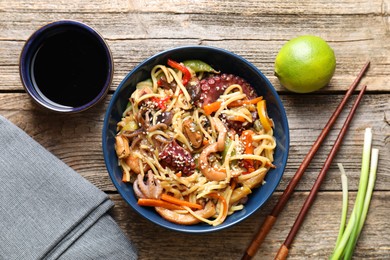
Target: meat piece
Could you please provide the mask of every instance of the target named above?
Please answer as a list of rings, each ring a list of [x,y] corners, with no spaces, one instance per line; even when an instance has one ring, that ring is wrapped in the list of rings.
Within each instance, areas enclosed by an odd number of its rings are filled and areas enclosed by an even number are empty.
[[[194,77],[187,83],[186,88],[193,102],[197,102],[199,99],[201,95],[201,91],[200,82],[198,78],[196,77]]]
[[[252,127],[253,127],[254,123],[254,121],[258,119],[258,115],[257,112],[251,112],[252,120],[253,121],[252,123],[246,122],[235,121],[227,119],[226,115],[222,115],[221,117],[226,124],[229,129],[233,129],[237,133],[240,135],[242,132],[243,131]]]
[[[163,166],[168,167],[176,171],[182,171],[182,173],[186,175],[190,175],[194,172],[195,168],[195,163],[189,151],[186,150],[182,147],[175,141],[173,141],[166,145],[159,155],[160,162]]]
[[[247,95],[248,99],[252,99],[258,96],[252,86],[240,77],[232,74],[222,74],[218,75],[211,76],[200,81],[201,94],[200,99],[198,105],[203,106],[216,101],[221,94],[230,86],[234,84],[239,84],[242,88],[244,93]]]
[[[200,155],[199,160],[200,167],[201,171],[205,177],[209,180],[214,181],[222,181],[227,177],[226,172],[222,171],[211,166],[208,161],[210,154],[223,151],[224,149],[227,132],[227,130],[223,124],[218,118],[214,118],[215,126],[218,132],[219,132],[218,139],[216,143],[209,144],[208,146],[204,148]]]
[[[203,134],[199,129],[199,128],[192,118],[188,119],[183,122],[183,131],[186,136],[189,140],[191,145],[195,148],[199,148],[202,144],[203,140]]]
[[[171,125],[173,117],[173,113],[168,111],[164,111],[166,112],[163,112],[157,116],[157,123],[163,123],[169,126],[170,125]]]
[[[140,174],[141,172],[141,168],[142,166],[142,170],[145,172],[150,169],[150,166],[145,163],[142,163],[141,159],[133,155],[132,151],[131,150],[129,156],[125,159],[125,163],[130,167],[131,171],[137,174]],[[140,164],[141,161],[141,166]]]
[[[148,171],[147,175],[146,176],[146,183],[144,182],[144,178],[139,174],[137,177],[136,181],[134,182],[133,187],[134,191],[138,198],[150,198],[157,199],[161,196],[163,189],[161,185],[159,179],[155,178],[152,171]]]

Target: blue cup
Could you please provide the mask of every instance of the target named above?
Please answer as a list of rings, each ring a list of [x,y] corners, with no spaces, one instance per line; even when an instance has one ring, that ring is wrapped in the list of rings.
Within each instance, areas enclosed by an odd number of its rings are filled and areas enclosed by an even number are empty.
[[[45,25],[32,34],[25,44],[21,52],[19,65],[21,81],[26,91],[38,105],[55,112],[64,113],[73,113],[80,112],[92,107],[105,97],[111,84],[113,75],[113,61],[111,52],[108,45],[103,38],[97,31],[85,24],[80,22],[68,20],[61,20]]]

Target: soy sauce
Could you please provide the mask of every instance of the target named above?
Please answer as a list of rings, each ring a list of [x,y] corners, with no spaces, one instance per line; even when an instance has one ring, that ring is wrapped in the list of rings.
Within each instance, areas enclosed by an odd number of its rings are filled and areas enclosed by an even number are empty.
[[[109,62],[108,58],[102,44],[87,31],[75,30],[70,30],[54,34],[47,39],[38,50],[32,62],[32,75],[34,84],[37,91],[40,92],[49,100],[60,105],[71,107],[79,107],[88,103],[98,96],[104,85],[108,76],[109,70],[108,66]]]

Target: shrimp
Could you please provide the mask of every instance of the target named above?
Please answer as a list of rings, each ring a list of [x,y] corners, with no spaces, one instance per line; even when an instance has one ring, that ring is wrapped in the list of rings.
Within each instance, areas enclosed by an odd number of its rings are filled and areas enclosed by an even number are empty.
[[[131,151],[129,154],[129,155],[125,160],[126,163],[134,173],[139,174],[142,172],[141,170],[143,170],[143,172],[145,172],[150,169],[149,165],[142,163],[141,159],[133,155]],[[143,169],[140,168],[143,167]]]
[[[201,220],[200,220],[189,213],[182,214],[171,210],[160,207],[155,207],[156,211],[165,219],[169,221],[177,224],[186,225],[192,225],[201,222]],[[194,212],[200,217],[206,219],[211,217],[216,214],[215,204],[211,201],[210,201],[205,205],[204,209],[198,210]]]
[[[225,142],[227,131],[225,127],[221,121],[217,118],[213,118],[215,125],[217,131],[219,132],[217,142],[211,144],[204,148],[202,152],[199,157],[200,170],[206,178],[212,181],[220,181],[224,180],[227,176],[226,172],[221,171],[216,169],[209,164],[208,159],[209,155],[212,153],[220,152],[224,150]]]

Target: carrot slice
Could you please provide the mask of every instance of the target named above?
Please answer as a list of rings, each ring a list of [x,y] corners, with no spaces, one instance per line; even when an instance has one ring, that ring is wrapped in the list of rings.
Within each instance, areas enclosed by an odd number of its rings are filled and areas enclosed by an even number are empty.
[[[188,202],[190,201],[181,200],[167,194],[163,193],[161,196],[161,198],[163,201],[167,201],[167,202],[181,206],[188,206],[189,208],[198,209],[203,209],[203,207],[199,204]]]
[[[212,115],[210,114],[216,111],[220,108],[222,102],[220,101],[215,101],[215,102],[205,105],[203,108],[206,115]]]
[[[130,176],[129,172],[127,172],[123,171],[122,180],[124,182],[130,182]]]
[[[261,96],[250,100],[238,100],[234,101],[227,105],[229,107],[239,107],[245,105],[256,104],[264,98]]]
[[[236,116],[231,119],[233,121],[246,122],[246,119],[244,117],[240,116]]]
[[[170,203],[166,201],[164,201],[160,199],[139,198],[138,201],[138,205],[142,206],[157,207],[161,207],[172,210],[182,210],[183,208],[175,204]]]
[[[222,222],[226,219],[228,211],[228,205],[224,197],[219,194],[214,192],[215,193],[211,193],[207,195],[209,197],[220,200],[223,206],[222,218],[221,220]]]
[[[253,136],[254,132],[251,130],[244,130],[240,138],[245,147],[245,154],[254,154],[254,148],[252,143],[253,141]],[[254,161],[250,159],[245,159],[244,162],[244,167],[247,168],[248,173],[252,172],[255,170],[254,165]]]

